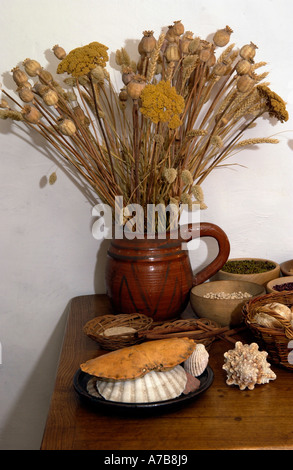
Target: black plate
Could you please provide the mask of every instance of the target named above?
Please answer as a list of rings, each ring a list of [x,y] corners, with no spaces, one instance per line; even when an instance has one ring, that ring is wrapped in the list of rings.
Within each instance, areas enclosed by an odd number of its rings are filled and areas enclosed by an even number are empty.
[[[94,388],[95,377],[85,373],[79,369],[75,374],[73,384],[75,389],[79,396],[89,404],[113,411],[129,411],[133,410],[137,411],[152,410],[160,410],[181,405],[197,397],[210,387],[213,381],[214,374],[211,368],[208,365],[204,372],[198,378],[200,381],[200,386],[197,390],[186,395],[182,394],[176,398],[159,402],[143,403],[136,403],[138,404],[129,403],[113,402],[105,399],[101,396],[98,393]],[[88,391],[88,387],[94,391],[95,396]]]

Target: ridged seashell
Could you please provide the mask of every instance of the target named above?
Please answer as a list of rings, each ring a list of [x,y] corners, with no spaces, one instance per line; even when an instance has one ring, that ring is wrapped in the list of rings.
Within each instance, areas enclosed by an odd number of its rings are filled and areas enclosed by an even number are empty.
[[[227,385],[235,385],[239,386],[240,390],[245,390],[247,387],[250,391],[254,389],[256,384],[264,384],[272,380],[276,379],[276,374],[270,369],[270,365],[267,361],[267,357],[268,353],[265,351],[259,351],[257,343],[245,344],[244,345],[239,341],[235,343],[235,348],[224,353],[225,362],[223,368],[227,373],[227,377],[226,381]]]
[[[112,380],[108,381],[102,380],[97,380],[96,385],[98,391],[106,400],[115,402],[128,403],[144,403],[159,402],[175,398],[181,395],[185,388],[187,381],[187,377],[184,368],[178,365],[167,371],[158,372],[156,371],[151,371],[141,377],[131,380]]]
[[[203,373],[207,366],[209,361],[209,354],[203,344],[199,343],[200,344],[197,344],[195,349],[191,355],[189,357],[184,363],[184,369],[193,376],[196,377],[200,376]]]

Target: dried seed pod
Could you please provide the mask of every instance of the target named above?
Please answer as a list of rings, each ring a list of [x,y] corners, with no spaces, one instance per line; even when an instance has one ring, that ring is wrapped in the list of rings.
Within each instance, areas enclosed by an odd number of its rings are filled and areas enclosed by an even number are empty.
[[[123,70],[122,75],[122,80],[124,84],[125,85],[126,85],[133,79],[135,75],[132,69],[133,68],[127,67],[126,66]]]
[[[189,48],[189,53],[193,54],[197,53],[200,47],[201,41],[199,37],[196,37],[190,41]]]
[[[13,79],[18,86],[20,86],[24,83],[28,81],[28,77],[26,73],[17,66],[11,70],[12,72]]]
[[[181,22],[181,20],[177,20],[179,21],[174,21],[173,30],[173,34],[174,32],[175,36],[181,36],[184,32],[184,26]]]
[[[145,78],[139,75],[135,75],[131,81],[127,84],[127,90],[128,94],[133,100],[137,100],[139,98],[142,91],[146,84]]]
[[[35,76],[40,72],[42,67],[41,67],[40,63],[35,60],[26,58],[23,62],[24,67],[26,72],[30,77],[34,77]]]
[[[58,94],[53,90],[49,89],[43,96],[43,99],[46,105],[51,106],[53,106],[57,104],[58,100]]]
[[[8,104],[7,100],[6,100],[2,98],[0,102],[0,108],[9,108],[9,104]]]
[[[96,83],[103,84],[104,82],[105,77],[104,75],[103,68],[100,66],[96,66],[95,68],[91,70],[91,76],[94,80]]]
[[[150,54],[154,49],[156,45],[156,40],[153,35],[154,32],[152,31],[144,31],[143,33],[143,37],[140,42],[138,46],[139,53],[142,54],[146,54],[148,57]]]
[[[169,44],[165,52],[165,56],[168,62],[176,62],[180,60],[180,52],[177,43],[173,42],[174,43],[169,43]]]
[[[82,108],[79,105],[75,107],[74,106],[73,111],[75,116],[78,121],[83,125],[88,126],[90,125],[90,121],[88,117],[85,114]]]
[[[21,112],[25,120],[33,124],[35,124],[40,120],[41,116],[40,112],[33,106],[29,105],[25,105]]]
[[[64,59],[66,57],[66,53],[64,49],[58,45],[54,45],[56,46],[53,46],[52,50],[53,50],[55,56],[60,60]]]
[[[237,87],[238,91],[243,93],[247,92],[251,90],[255,83],[255,81],[248,75],[243,75],[239,77],[237,81]]]
[[[24,86],[20,88],[18,93],[20,98],[23,102],[29,103],[29,102],[33,101],[34,97],[34,93],[33,93],[32,89],[25,86]]]
[[[53,81],[53,77],[51,73],[48,71],[43,69],[37,74],[39,75],[39,79],[41,82],[41,83],[45,84],[49,83]]]
[[[219,47],[223,47],[228,44],[229,40],[230,40],[230,36],[233,32],[233,30],[228,26],[226,26],[226,28],[218,30],[215,34],[213,38],[213,41],[215,45]]]
[[[175,40],[176,34],[175,36],[174,27],[175,26],[171,25],[167,27],[169,28],[168,29],[165,36],[165,40],[170,42],[174,42]]]
[[[206,63],[207,66],[212,67],[215,65],[216,61],[216,57],[214,52],[212,51],[211,50],[210,56]]]
[[[204,45],[200,52],[199,53],[199,58],[202,62],[206,62],[210,59],[212,52],[210,46],[211,45]]]
[[[193,34],[191,31],[187,31],[184,35],[181,41],[181,51],[183,55],[188,54],[189,50],[189,46],[191,41],[193,40]]]
[[[18,88],[25,88],[32,89],[32,87],[31,82],[30,84],[27,80],[27,82],[22,83],[20,87]],[[19,90],[20,89],[16,90],[19,91]]]
[[[218,63],[217,62],[213,69],[214,74],[219,76],[223,76],[227,74],[228,69],[227,65],[221,62]]]
[[[250,42],[252,43],[245,45],[240,49],[240,53],[239,53],[242,58],[252,62],[255,56],[257,47],[254,43]]]
[[[65,93],[63,93],[64,98],[68,101],[71,102],[77,101],[77,97],[74,91],[69,91]],[[59,89],[59,93],[63,92],[62,88],[60,91]]]
[[[39,96],[43,96],[50,88],[49,87],[45,85],[40,83],[36,83],[33,88],[33,89]]]
[[[69,119],[63,119],[65,120],[61,120],[58,127],[62,134],[67,135],[65,136],[70,136],[74,135],[76,131],[76,127],[73,121]]]
[[[122,88],[119,94],[119,100],[124,102],[128,100],[128,94],[126,88],[124,88],[126,87]]]
[[[236,66],[236,71],[238,75],[245,75],[249,73],[251,69],[251,64],[248,60],[244,59],[243,59],[239,61]]]
[[[63,80],[65,84],[71,86],[71,87],[76,86],[77,79],[74,77],[70,77],[72,76],[68,77]]]

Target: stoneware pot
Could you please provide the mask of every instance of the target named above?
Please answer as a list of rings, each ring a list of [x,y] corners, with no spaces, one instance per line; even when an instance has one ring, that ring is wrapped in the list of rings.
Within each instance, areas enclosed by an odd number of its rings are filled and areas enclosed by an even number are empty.
[[[229,241],[224,231],[216,225],[209,223],[202,223],[182,226],[174,239],[174,232],[167,232],[162,240],[157,236],[153,239],[149,239],[145,234],[143,239],[137,238],[130,240],[124,235],[123,239],[113,239],[108,250],[105,276],[107,293],[111,301],[114,313],[121,313],[128,314],[137,312],[151,317],[156,321],[164,321],[178,317],[184,310],[188,304],[190,291],[193,286],[203,283],[217,272],[224,264],[228,258],[230,250]],[[217,239],[219,251],[215,259],[197,274],[193,275],[188,252],[183,246],[191,240],[200,237],[211,237]]]
[[[232,280],[237,281],[241,280],[245,281],[252,282],[265,286],[271,280],[278,277],[280,273],[280,266],[275,262],[270,260],[259,258],[235,258],[227,260],[229,261],[249,260],[262,261],[267,261],[271,263],[275,264],[275,268],[264,272],[247,274],[243,273],[239,274],[226,272],[220,269],[217,273],[213,280]]]

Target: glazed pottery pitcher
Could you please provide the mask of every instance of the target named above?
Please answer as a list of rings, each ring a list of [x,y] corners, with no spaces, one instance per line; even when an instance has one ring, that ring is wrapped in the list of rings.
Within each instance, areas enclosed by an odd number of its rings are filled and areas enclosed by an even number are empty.
[[[163,321],[176,318],[182,313],[188,304],[190,289],[194,286],[202,283],[211,277],[224,265],[228,258],[230,250],[229,240],[221,228],[211,223],[200,223],[182,226],[176,238],[172,238],[172,232],[168,232],[162,240],[158,237],[149,240],[146,235],[142,238],[128,239],[124,235],[123,239],[113,239],[108,250],[106,268],[106,281],[107,293],[111,301],[114,313],[122,313],[126,314],[139,313],[152,317],[154,321]],[[217,239],[219,250],[218,255],[211,263],[194,276],[193,275],[187,249],[183,249],[182,244],[199,237],[211,237]]]

